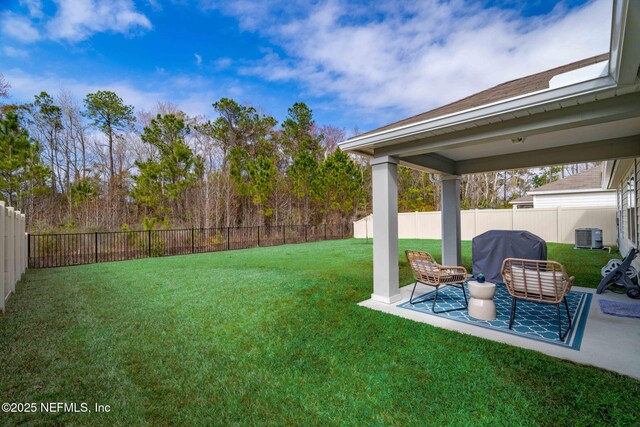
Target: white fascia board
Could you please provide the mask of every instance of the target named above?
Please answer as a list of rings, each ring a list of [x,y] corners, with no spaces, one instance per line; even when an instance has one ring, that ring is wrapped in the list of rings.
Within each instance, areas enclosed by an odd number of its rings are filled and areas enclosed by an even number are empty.
[[[634,85],[638,80],[638,68],[640,64],[640,51],[637,40],[640,36],[640,2],[636,0],[614,0],[613,4],[612,25],[610,44],[610,54],[609,73],[619,85]]]
[[[616,83],[609,75],[587,81],[554,89],[548,89],[458,112],[443,116],[382,131],[377,133],[354,138],[340,143],[340,148],[344,150],[351,150],[391,141],[401,138],[405,138],[433,131],[461,126],[464,128],[473,127],[473,122],[507,114],[506,119],[513,118],[513,112],[546,105],[554,105],[553,109],[561,108],[560,103],[573,98],[591,94],[601,94],[595,98],[615,96]],[[602,96],[608,91],[612,92],[606,96]]]
[[[602,186],[602,188],[610,188],[614,166],[615,161],[610,160],[608,161],[604,161],[603,163]]]
[[[560,194],[583,193],[593,193],[598,192],[605,193],[615,191],[615,190],[606,189],[600,188],[593,188],[591,189],[567,190],[559,190],[537,191],[531,191],[527,192],[527,195],[547,195]]]
[[[611,31],[610,42],[609,73],[617,82],[619,73],[621,59],[622,55],[623,33],[623,24],[626,20],[628,5],[627,0],[613,0],[612,9]]]

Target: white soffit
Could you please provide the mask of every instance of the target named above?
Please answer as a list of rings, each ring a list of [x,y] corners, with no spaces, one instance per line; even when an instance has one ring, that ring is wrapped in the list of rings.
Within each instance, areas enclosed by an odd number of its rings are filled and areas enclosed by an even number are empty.
[[[606,76],[553,89],[547,89],[503,100],[462,111],[406,125],[352,138],[339,144],[343,150],[354,151],[366,150],[374,147],[379,148],[430,136],[455,132],[461,130],[477,127],[479,123],[497,123],[517,117],[530,115],[540,112],[560,109],[567,105],[583,104],[616,96],[616,90],[615,83],[610,76]]]
[[[456,161],[536,150],[616,138],[640,135],[640,116],[628,119],[562,130],[536,135],[527,136],[523,144],[515,144],[510,140],[493,141],[486,143],[439,151],[437,153],[450,159]]]

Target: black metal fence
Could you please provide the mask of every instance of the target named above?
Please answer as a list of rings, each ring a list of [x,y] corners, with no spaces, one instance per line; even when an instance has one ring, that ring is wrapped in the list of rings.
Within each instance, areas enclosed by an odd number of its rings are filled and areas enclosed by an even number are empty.
[[[41,268],[56,267],[164,256],[211,252],[327,240],[334,240],[353,237],[353,224],[320,224],[313,225],[260,226],[248,227],[202,228],[163,230],[108,232],[53,234],[29,234],[28,239],[29,268]]]

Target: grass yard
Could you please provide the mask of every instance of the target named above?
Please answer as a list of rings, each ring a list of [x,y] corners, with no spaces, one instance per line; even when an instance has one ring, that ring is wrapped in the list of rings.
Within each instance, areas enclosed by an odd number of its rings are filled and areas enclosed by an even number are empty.
[[[372,285],[372,245],[353,239],[266,248],[29,271],[0,322],[0,393],[2,402],[84,402],[111,405],[110,413],[1,414],[2,423],[132,425],[244,425],[248,424],[355,425],[638,425],[640,421],[640,382],[619,375],[558,360],[538,353],[432,327],[357,306],[358,302],[370,297]],[[549,244],[549,258],[563,262],[577,279],[577,285],[596,287],[600,268],[611,257],[606,253],[574,250],[568,245]],[[439,258],[439,241],[403,240],[400,249],[427,249]],[[402,257],[402,284],[410,283],[410,271]],[[464,242],[465,263],[470,268],[470,242]]]

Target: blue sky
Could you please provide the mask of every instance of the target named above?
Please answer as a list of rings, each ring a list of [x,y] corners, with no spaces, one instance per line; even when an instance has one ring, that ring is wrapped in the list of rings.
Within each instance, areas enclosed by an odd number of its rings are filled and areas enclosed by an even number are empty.
[[[570,1],[518,0],[485,1],[467,0],[402,2],[383,0],[368,3],[345,0],[275,0],[271,1],[163,0],[0,0],[0,71],[12,86],[11,93],[15,101],[26,102],[43,89],[55,95],[64,89],[81,100],[86,93],[101,89],[113,90],[138,110],[152,111],[158,101],[171,102],[190,114],[214,115],[211,103],[222,97],[231,97],[283,120],[287,109],[296,101],[304,101],[313,109],[318,124],[332,124],[351,132],[355,127],[363,131],[448,103],[498,83],[608,51],[612,0],[574,0]]]

